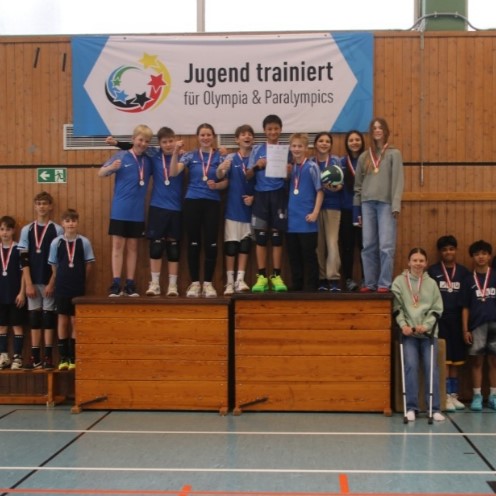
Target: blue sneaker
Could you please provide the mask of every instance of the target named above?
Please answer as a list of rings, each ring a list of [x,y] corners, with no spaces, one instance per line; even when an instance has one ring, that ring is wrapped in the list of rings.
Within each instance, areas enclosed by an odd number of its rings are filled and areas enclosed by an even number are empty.
[[[321,280],[319,280],[318,289],[318,291],[328,291],[329,287],[327,280],[323,279]]]
[[[488,407],[494,410],[496,410],[496,396],[495,394],[491,394],[488,399]]]
[[[331,280],[330,282],[329,280],[329,291],[334,292],[340,292],[341,290],[339,285],[339,281],[335,280]]]
[[[482,395],[480,394],[475,394],[473,397],[470,407],[471,411],[482,411],[483,407],[482,405],[483,401]]]

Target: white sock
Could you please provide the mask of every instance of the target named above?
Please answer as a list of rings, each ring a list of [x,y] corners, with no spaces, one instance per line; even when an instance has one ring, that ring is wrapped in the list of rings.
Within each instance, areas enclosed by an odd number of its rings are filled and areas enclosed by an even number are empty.
[[[172,284],[177,285],[177,281],[178,277],[179,276],[175,275],[170,274],[169,277],[169,284]]]
[[[481,393],[481,388],[473,388],[473,394],[476,395],[480,395]]]
[[[151,276],[152,282],[159,284],[160,276],[160,272],[151,272]]]
[[[234,271],[226,271],[227,277],[227,284],[233,284],[234,282]]]
[[[245,271],[238,271],[237,274],[237,281],[244,281],[245,275]]]
[[[496,387],[490,387],[490,395],[496,395]]]

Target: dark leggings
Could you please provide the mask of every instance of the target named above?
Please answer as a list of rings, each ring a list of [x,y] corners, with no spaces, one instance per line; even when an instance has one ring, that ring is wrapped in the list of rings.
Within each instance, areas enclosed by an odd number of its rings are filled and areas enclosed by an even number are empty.
[[[183,215],[185,230],[187,237],[187,252],[188,264],[191,281],[200,281],[200,258],[202,243],[205,247],[204,252],[204,281],[212,281],[215,269],[217,257],[217,244],[219,227],[220,211],[220,201],[201,199],[185,199],[184,204]]]
[[[343,209],[341,212],[341,216],[339,232],[339,239],[341,262],[341,272],[345,279],[353,279],[353,270],[355,254],[355,248],[357,247],[359,252],[361,252],[362,246],[362,231],[360,227],[353,226],[352,215],[352,210]],[[362,269],[361,274],[363,279],[363,271]]]

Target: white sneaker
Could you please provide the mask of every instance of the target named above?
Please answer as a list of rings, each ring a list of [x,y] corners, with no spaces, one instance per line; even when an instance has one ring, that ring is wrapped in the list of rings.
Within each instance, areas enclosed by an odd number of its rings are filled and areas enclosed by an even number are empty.
[[[465,409],[465,404],[460,401],[459,401],[457,393],[451,393],[451,401],[454,406],[456,410],[461,410]]]
[[[12,362],[11,369],[12,370],[21,370],[23,365],[21,357],[18,355],[14,355]]]
[[[445,416],[439,412],[435,412],[433,415],[433,420],[437,422],[440,422],[445,420]]]
[[[452,398],[451,394],[447,394],[446,401],[446,406],[445,411],[451,413],[456,411],[456,408],[453,402],[453,398]]]
[[[0,356],[0,369],[8,368],[10,366],[11,362],[11,361],[7,353],[1,353]]]
[[[213,298],[217,297],[217,293],[211,282],[204,282],[203,284],[202,295],[206,298]]]
[[[231,283],[227,283],[229,284],[226,284],[224,292],[224,296],[229,296],[233,295],[235,291],[234,290],[234,285]]]
[[[414,422],[415,420],[415,411],[411,410],[407,412],[406,417],[409,422]]]
[[[244,280],[237,280],[235,283],[234,288],[236,293],[248,292],[250,291],[250,287],[248,286]]]
[[[153,281],[152,280],[149,284],[149,286],[145,294],[148,296],[157,296],[161,294],[161,290],[159,284]]]
[[[166,295],[171,297],[175,297],[179,295],[178,290],[177,284],[175,283],[170,283],[168,287],[168,289]]]
[[[192,282],[187,289],[186,296],[186,297],[191,298],[198,298],[200,295],[201,288],[199,282]]]

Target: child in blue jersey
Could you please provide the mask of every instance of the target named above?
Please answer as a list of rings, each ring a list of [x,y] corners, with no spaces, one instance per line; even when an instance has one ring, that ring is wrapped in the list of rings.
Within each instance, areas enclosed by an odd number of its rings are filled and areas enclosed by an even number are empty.
[[[451,412],[464,409],[465,405],[458,400],[458,367],[464,364],[466,359],[466,346],[463,338],[462,325],[462,309],[461,304],[462,284],[469,274],[468,269],[456,262],[457,239],[452,234],[438,238],[437,247],[441,261],[429,267],[428,272],[432,279],[436,280],[442,296],[444,311],[439,323],[439,337],[446,341],[446,389],[447,393],[446,404],[446,411]]]
[[[252,241],[251,218],[254,189],[254,178],[247,180],[247,172],[248,162],[254,139],[254,129],[249,125],[242,125],[235,130],[235,138],[240,149],[235,153],[230,154],[217,170],[218,179],[228,178],[228,188],[225,212],[224,241],[226,272],[227,277],[224,295],[228,296],[237,293],[249,291],[249,287],[245,281],[245,274]],[[237,274],[235,278],[235,268],[236,256],[238,261]]]
[[[138,240],[144,235],[145,227],[145,199],[151,171],[150,159],[145,153],[153,134],[151,129],[144,125],[138,125],[133,132],[131,151],[119,151],[103,164],[98,173],[100,177],[115,175],[114,192],[111,209],[110,218],[109,233],[112,237],[112,255],[111,259],[113,280],[109,290],[109,297],[116,297],[122,294],[129,296],[138,296],[134,279],[137,261],[138,247]],[[122,291],[121,289],[121,276],[125,249],[127,254],[125,260],[127,280]]]
[[[463,305],[462,316],[463,332],[465,343],[469,346],[468,351],[471,361],[473,396],[470,408],[474,411],[481,411],[483,407],[483,399],[481,390],[484,360],[486,354],[488,359],[490,392],[488,400],[488,407],[496,411],[496,273],[491,270],[490,263],[492,248],[491,244],[483,240],[479,240],[470,245],[469,253],[473,260],[474,266],[473,274],[469,274],[463,283]]]
[[[53,240],[50,247],[49,261],[54,275],[55,285],[55,295],[58,317],[58,346],[60,358],[58,370],[72,370],[76,369],[75,352],[76,329],[74,325],[75,315],[75,306],[72,301],[73,297],[83,296],[85,293],[87,277],[95,259],[90,241],[77,232],[79,220],[79,214],[73,209],[69,209],[62,214],[62,226],[65,233]]]
[[[187,167],[189,171],[189,181],[184,202],[184,221],[187,237],[187,251],[188,263],[191,281],[186,293],[186,297],[195,298],[201,295],[207,298],[217,297],[217,293],[213,285],[213,279],[217,258],[217,246],[220,216],[220,195],[219,191],[227,186],[227,180],[217,181],[217,169],[224,159],[220,152],[214,147],[216,136],[213,126],[207,123],[203,123],[198,126],[196,133],[199,145],[197,150],[186,153],[179,159],[179,154],[181,147],[181,143],[176,143],[170,166],[170,176],[174,177],[181,173]],[[203,284],[200,284],[200,257],[203,243],[204,249],[204,261]]]
[[[341,214],[341,209],[342,185],[334,186],[325,186],[324,193],[324,197],[318,220],[318,239],[317,254],[319,265],[319,291],[331,291],[335,292],[340,291],[340,267],[341,263],[340,256],[338,239]],[[333,142],[332,134],[328,132],[321,132],[316,135],[314,142],[315,156],[313,159],[317,164],[321,172],[330,165],[336,165],[341,167],[340,161],[338,157],[331,154]]]
[[[23,266],[23,276],[25,280],[26,294],[28,301],[29,318],[31,330],[31,359],[26,368],[37,369],[42,367],[47,369],[52,368],[52,356],[54,333],[57,321],[55,310],[55,301],[53,293],[53,276],[48,261],[49,250],[52,240],[63,232],[62,227],[50,220],[53,207],[53,197],[47,192],[43,191],[37,194],[34,199],[34,207],[36,214],[36,220],[22,228],[18,245]],[[42,330],[43,334],[44,348],[43,359],[41,358]]]
[[[22,357],[24,338],[23,326],[25,319],[25,282],[23,275],[20,257],[21,255],[13,238],[16,221],[11,216],[2,216],[0,220],[0,259],[1,263],[0,282],[0,369],[10,368],[14,370],[22,369]],[[9,325],[13,328],[14,335],[13,346],[13,358],[9,358],[8,349],[7,334]]]
[[[146,294],[148,296],[156,296],[161,294],[160,281],[163,254],[166,253],[168,264],[168,283],[167,296],[179,296],[177,283],[179,266],[180,244],[182,225],[182,212],[183,176],[182,172],[173,178],[170,173],[170,163],[177,141],[174,131],[168,127],[161,127],[157,133],[159,148],[148,148],[146,154],[151,158],[153,183],[149,210],[148,215],[147,237],[150,241],[149,249],[151,278]],[[105,142],[123,149],[128,149],[132,147],[131,143],[119,142],[109,136]],[[177,144],[182,147],[182,141]]]
[[[263,121],[263,128],[268,142],[253,147],[248,164],[247,178],[255,177],[255,190],[252,214],[252,226],[255,232],[257,268],[257,282],[252,287],[252,292],[266,292],[269,288],[269,279],[267,275],[267,247],[269,235],[272,248],[272,264],[273,270],[270,281],[273,290],[277,292],[287,291],[287,287],[281,276],[282,252],[282,237],[287,228],[287,186],[285,178],[270,177],[266,176],[267,156],[267,144],[279,144],[279,140],[282,130],[282,120],[276,115],[268,115]]]
[[[361,252],[362,242],[362,231],[360,226],[353,223],[353,201],[354,193],[355,173],[359,156],[363,153],[365,146],[365,142],[362,133],[356,130],[350,130],[345,137],[345,142],[346,154],[341,160],[341,165],[344,170],[344,181],[341,199],[341,217],[339,231],[339,240],[341,259],[341,264],[342,274],[345,281],[345,286],[348,291],[354,291],[358,290],[359,286],[353,278],[354,264],[356,248]]]
[[[320,169],[314,161],[307,159],[308,143],[308,134],[296,133],[290,137],[290,146],[293,162],[289,167],[290,174],[289,187],[288,220],[287,241],[289,261],[292,275],[292,282],[291,291],[317,291],[319,268],[317,256],[318,224],[319,213],[323,202],[324,194],[320,178]]]

